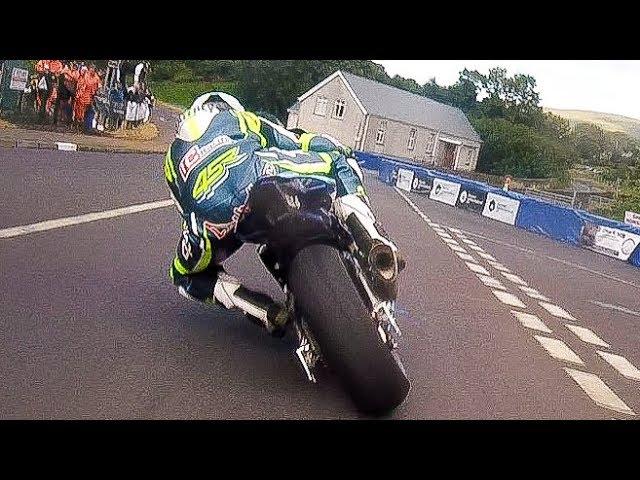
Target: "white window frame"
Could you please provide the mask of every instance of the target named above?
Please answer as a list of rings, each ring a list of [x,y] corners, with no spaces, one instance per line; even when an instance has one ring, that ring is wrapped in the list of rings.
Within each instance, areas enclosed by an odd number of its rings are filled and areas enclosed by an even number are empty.
[[[417,135],[417,129],[415,128],[411,128],[409,132],[409,136],[407,146],[408,151],[413,151],[415,148],[416,141]]]
[[[375,140],[376,145],[384,145],[384,140],[385,140],[387,124],[386,120],[381,121],[381,122],[376,134],[376,142]]]
[[[339,119],[343,119],[345,114],[346,106],[346,101],[343,99],[337,99],[334,104],[333,113],[333,118]],[[341,109],[340,111],[340,107],[342,107]]]
[[[316,102],[314,110],[314,114],[320,116],[326,116],[326,109],[328,104],[328,100],[327,98],[322,96],[318,96],[316,100]],[[322,106],[323,107],[321,111],[320,110],[320,106]]]

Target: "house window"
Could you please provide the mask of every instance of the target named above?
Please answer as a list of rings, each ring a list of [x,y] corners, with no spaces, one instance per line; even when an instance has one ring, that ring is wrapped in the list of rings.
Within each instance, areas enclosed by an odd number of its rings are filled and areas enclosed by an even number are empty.
[[[435,134],[433,133],[429,133],[427,139],[425,154],[430,154],[434,151],[433,150],[435,139]]]
[[[376,135],[376,144],[380,145],[384,145],[385,134],[387,126],[387,122],[386,121],[382,121],[379,128],[378,129]]]
[[[322,116],[326,116],[326,109],[328,101],[325,97],[318,97],[316,101],[315,110],[314,109],[314,114]]]
[[[469,166],[470,165],[473,158],[474,152],[474,148],[467,148],[467,153],[465,162],[465,166]]]
[[[333,113],[334,118],[342,119],[344,117],[345,109],[345,100],[339,99],[335,101],[334,110],[334,115]]]
[[[416,136],[417,131],[415,128],[411,128],[409,133],[409,137],[407,146],[408,150],[413,150],[415,146]]]

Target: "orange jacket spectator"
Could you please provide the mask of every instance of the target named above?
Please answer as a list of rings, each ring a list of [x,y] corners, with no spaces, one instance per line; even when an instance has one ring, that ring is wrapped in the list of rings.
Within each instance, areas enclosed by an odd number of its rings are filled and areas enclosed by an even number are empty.
[[[49,62],[49,69],[52,74],[57,75],[63,70],[63,65],[61,61],[59,60],[52,60],[50,61]]]
[[[80,76],[77,83],[74,107],[74,119],[81,123],[84,119],[85,113],[92,101],[94,96],[97,92],[101,85],[101,81],[99,75],[95,72],[95,68],[91,67],[85,74]]]
[[[39,60],[36,64],[35,69],[38,74],[43,74],[47,71],[49,70],[50,60]]]

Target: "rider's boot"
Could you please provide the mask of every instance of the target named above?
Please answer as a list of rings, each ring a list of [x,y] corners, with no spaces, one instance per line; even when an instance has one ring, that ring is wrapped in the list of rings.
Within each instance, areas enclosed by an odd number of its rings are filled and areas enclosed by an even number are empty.
[[[221,270],[217,274],[212,294],[196,295],[205,299],[201,300],[192,295],[182,286],[178,288],[180,295],[195,301],[201,301],[208,304],[214,304],[229,309],[237,309],[241,311],[254,323],[264,328],[274,337],[280,337],[284,336],[289,318],[288,310],[282,305],[272,299],[267,295],[253,291],[245,287],[234,277]]]
[[[223,272],[221,272],[218,276],[214,289],[213,296],[216,301],[229,309],[237,308],[243,312],[252,321],[260,326],[264,327],[270,334],[276,337],[283,337],[286,325],[289,319],[289,315],[287,309],[267,295],[262,293],[253,291],[245,287],[234,277]]]

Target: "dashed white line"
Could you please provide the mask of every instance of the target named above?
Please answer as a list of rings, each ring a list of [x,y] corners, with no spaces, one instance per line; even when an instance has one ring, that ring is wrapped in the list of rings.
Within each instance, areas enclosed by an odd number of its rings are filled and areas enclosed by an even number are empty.
[[[492,290],[492,293],[503,303],[515,307],[522,308],[526,308],[526,305],[516,296],[510,293],[497,290]]]
[[[469,239],[465,238],[463,238],[462,241],[467,244],[470,245],[476,245],[477,247],[477,244],[473,241]]]
[[[491,261],[489,259],[488,263],[493,267],[502,272],[506,272],[508,273],[511,271],[499,262]]]
[[[465,263],[470,270],[476,273],[482,274],[485,275],[490,275],[490,272],[488,271],[483,267],[475,263],[469,262],[465,262]]]
[[[490,276],[479,274],[477,274],[478,277],[483,284],[491,288],[494,288],[502,290],[506,290],[506,287],[498,280]]]
[[[448,234],[446,232],[444,233],[438,233],[438,235],[444,239],[452,239],[452,237]]]
[[[455,240],[451,238],[443,238],[443,241],[446,243],[453,245],[459,245],[459,243]]]
[[[0,238],[10,238],[23,235],[81,224],[130,214],[160,208],[167,207],[173,204],[173,200],[164,200],[162,201],[150,202],[142,204],[137,204],[115,209],[62,218],[26,225],[17,226],[0,230]]]
[[[631,415],[636,415],[607,385],[596,375],[565,367],[564,370],[585,392],[596,404],[602,407],[626,414]]]
[[[429,223],[430,226],[435,229],[436,228],[442,228],[439,224],[431,222],[432,223]]]
[[[635,380],[640,381],[640,371],[628,360],[625,357],[607,352],[597,351],[598,355],[599,355],[608,363],[621,374],[626,377]]]
[[[475,259],[470,255],[466,253],[455,251],[457,252],[453,252],[462,259],[466,261],[476,262],[475,261]]]
[[[521,286],[527,286],[527,284],[522,278],[517,275],[511,273],[505,272],[501,272],[502,275],[513,283],[514,283]]]
[[[557,339],[538,335],[534,335],[534,337],[553,358],[564,361],[581,365],[585,364],[576,353],[572,350],[562,341]]]
[[[478,252],[478,255],[482,258],[486,260],[496,261],[496,259],[491,255],[487,253],[483,252]]]
[[[447,246],[453,250],[453,251],[463,253],[467,253],[467,251],[459,245],[447,244]]]
[[[477,245],[468,245],[468,248],[475,251],[482,252],[484,251],[483,248]]]
[[[537,302],[546,310],[551,314],[557,317],[562,318],[569,320],[576,321],[574,317],[561,307],[554,304],[542,301]]]
[[[521,290],[527,295],[532,298],[539,300],[547,301],[548,303],[549,299],[548,298],[540,293],[535,289],[527,286],[519,286],[520,290]]]
[[[586,343],[603,347],[610,348],[610,345],[600,338],[594,332],[587,328],[575,325],[565,324],[565,326],[577,336],[581,340]]]
[[[540,318],[535,315],[519,311],[511,310],[511,312],[518,320],[521,324],[527,328],[536,330],[541,331],[547,333],[553,333]]]
[[[448,227],[449,230],[457,234],[461,234],[463,232],[460,230],[452,227]]]

